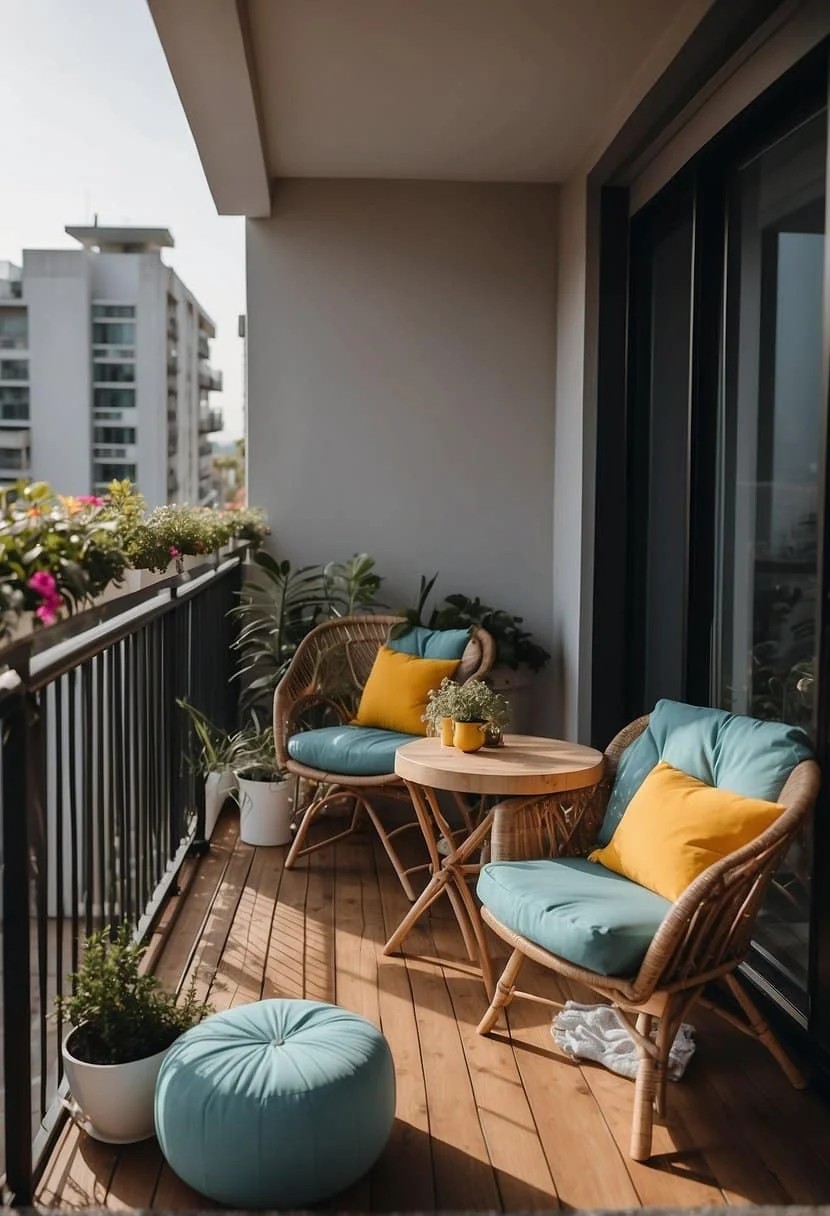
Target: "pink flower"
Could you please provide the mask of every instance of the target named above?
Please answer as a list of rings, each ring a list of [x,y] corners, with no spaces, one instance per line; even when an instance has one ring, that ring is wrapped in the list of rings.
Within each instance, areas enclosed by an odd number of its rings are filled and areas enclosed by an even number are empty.
[[[54,576],[49,571],[37,571],[27,580],[27,586],[33,591],[40,596],[43,602],[35,610],[36,617],[45,625],[53,624],[57,619],[62,603]]]
[[[174,559],[180,557],[181,555],[180,551],[174,546],[170,546],[169,551],[170,557]]]
[[[99,496],[93,495],[79,495],[77,498],[78,503],[87,506],[101,507],[105,505],[105,500]]]

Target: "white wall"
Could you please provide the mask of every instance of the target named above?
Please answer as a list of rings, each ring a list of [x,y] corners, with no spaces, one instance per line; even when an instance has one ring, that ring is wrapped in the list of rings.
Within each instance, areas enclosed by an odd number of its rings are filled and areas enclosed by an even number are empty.
[[[297,563],[313,563],[368,550],[385,576],[384,597],[392,608],[414,600],[419,574],[440,571],[439,593],[462,591],[519,614],[550,649],[554,638],[552,586],[556,284],[556,188],[547,186],[314,180],[280,184],[272,218],[247,224],[249,459],[250,500],[267,508],[277,551]],[[556,717],[549,676],[536,688],[543,708],[538,727],[551,730]]]
[[[73,251],[24,251],[25,299],[29,314],[31,452],[32,469],[37,479],[50,481],[56,490],[68,494],[89,493],[91,483],[91,347],[90,268],[88,258]]]

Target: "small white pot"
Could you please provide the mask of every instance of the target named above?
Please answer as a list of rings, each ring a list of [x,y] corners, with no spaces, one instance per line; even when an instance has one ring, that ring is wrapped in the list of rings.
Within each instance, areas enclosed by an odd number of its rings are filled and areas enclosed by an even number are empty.
[[[269,846],[284,845],[290,842],[290,826],[293,815],[292,783],[286,780],[275,782],[254,781],[238,775],[240,815],[240,839],[245,843],[257,846]]]
[[[228,797],[237,788],[237,780],[234,772],[226,771],[212,771],[205,778],[205,819],[204,838],[208,841],[211,837],[224,804]]]
[[[68,1044],[74,1032],[74,1027],[64,1039],[62,1046],[62,1057],[71,1097],[65,1104],[73,1118],[92,1138],[108,1143],[134,1143],[154,1136],[154,1098],[156,1081],[166,1050],[136,1061],[113,1065],[96,1065],[79,1060],[71,1054]]]

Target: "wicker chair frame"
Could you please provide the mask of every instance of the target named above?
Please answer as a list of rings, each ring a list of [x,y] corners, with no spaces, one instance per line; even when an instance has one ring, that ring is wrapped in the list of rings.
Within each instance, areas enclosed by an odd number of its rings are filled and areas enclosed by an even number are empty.
[[[724,981],[743,1016],[736,1016],[716,1005],[710,1006],[740,1029],[758,1038],[777,1060],[793,1085],[801,1089],[807,1084],[734,974],[749,948],[755,918],[772,877],[796,835],[812,813],[819,790],[820,772],[816,762],[808,759],[794,766],[777,800],[786,808],[775,823],[750,843],[710,867],[691,884],[665,915],[635,977],[607,977],[579,967],[549,952],[504,925],[484,906],[481,917],[512,949],[489,1008],[477,1030],[485,1035],[493,1028],[501,1011],[516,996],[532,996],[515,988],[523,962],[528,958],[601,994],[614,1005],[636,1045],[639,1059],[635,1088],[630,1154],[638,1162],[650,1159],[654,1114],[664,1115],[668,1055],[681,1022],[695,1001],[703,1002],[703,990],[711,981]],[[520,860],[543,857],[584,856],[595,844],[622,751],[647,727],[647,715],[624,728],[606,749],[606,776],[577,816],[559,800],[547,798],[508,802],[496,809],[491,836],[491,855],[494,860]]]
[[[409,875],[429,867],[429,862],[405,868],[393,841],[398,834],[419,827],[415,818],[388,831],[383,823],[381,799],[395,798],[412,805],[404,784],[394,773],[361,777],[326,772],[298,763],[288,753],[288,740],[297,731],[302,715],[315,706],[325,706],[340,723],[348,720],[365,685],[379,649],[387,642],[391,628],[403,622],[401,617],[389,615],[365,615],[339,618],[317,626],[302,641],[274,695],[274,726],[276,753],[282,768],[310,783],[314,791],[310,803],[300,811],[294,838],[285,863],[288,869],[301,857],[353,834],[364,814],[373,825],[410,902],[417,898]],[[493,638],[485,629],[474,628],[454,678],[460,682],[485,675],[494,665],[496,650]],[[312,844],[305,843],[312,824],[324,810],[343,802],[351,803],[351,815],[348,827]]]

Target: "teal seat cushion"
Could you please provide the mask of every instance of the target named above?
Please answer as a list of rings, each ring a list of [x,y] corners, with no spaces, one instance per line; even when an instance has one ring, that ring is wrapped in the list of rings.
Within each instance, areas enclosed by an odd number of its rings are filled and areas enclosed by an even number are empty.
[[[390,1048],[374,1024],[337,1006],[306,1000],[268,1000],[243,1006],[212,1016],[180,1037],[165,1056],[155,1090],[155,1124],[160,1147],[172,1170],[194,1189],[230,1209],[300,1209],[342,1191],[368,1171],[385,1146],[395,1118],[395,1077]]]
[[[423,658],[443,660],[460,660],[470,639],[470,629],[431,630],[421,626],[414,626],[405,633],[387,642],[390,648],[401,652]]]
[[[333,775],[370,776],[394,773],[396,749],[421,737],[377,728],[343,725],[296,733],[288,741],[288,751],[291,758],[304,765]]]
[[[477,885],[477,896],[501,923],[550,952],[578,966],[603,975],[634,976],[657,929],[672,905],[669,901],[598,864],[580,859],[550,859],[489,863],[482,868]]]
[[[699,707],[661,699],[652,711],[647,728],[623,753],[598,839],[601,847],[608,843],[629,802],[653,767],[661,760],[704,782],[745,796],[776,801],[793,766],[813,755],[808,738],[801,729],[784,723],[764,721],[716,709]]]

